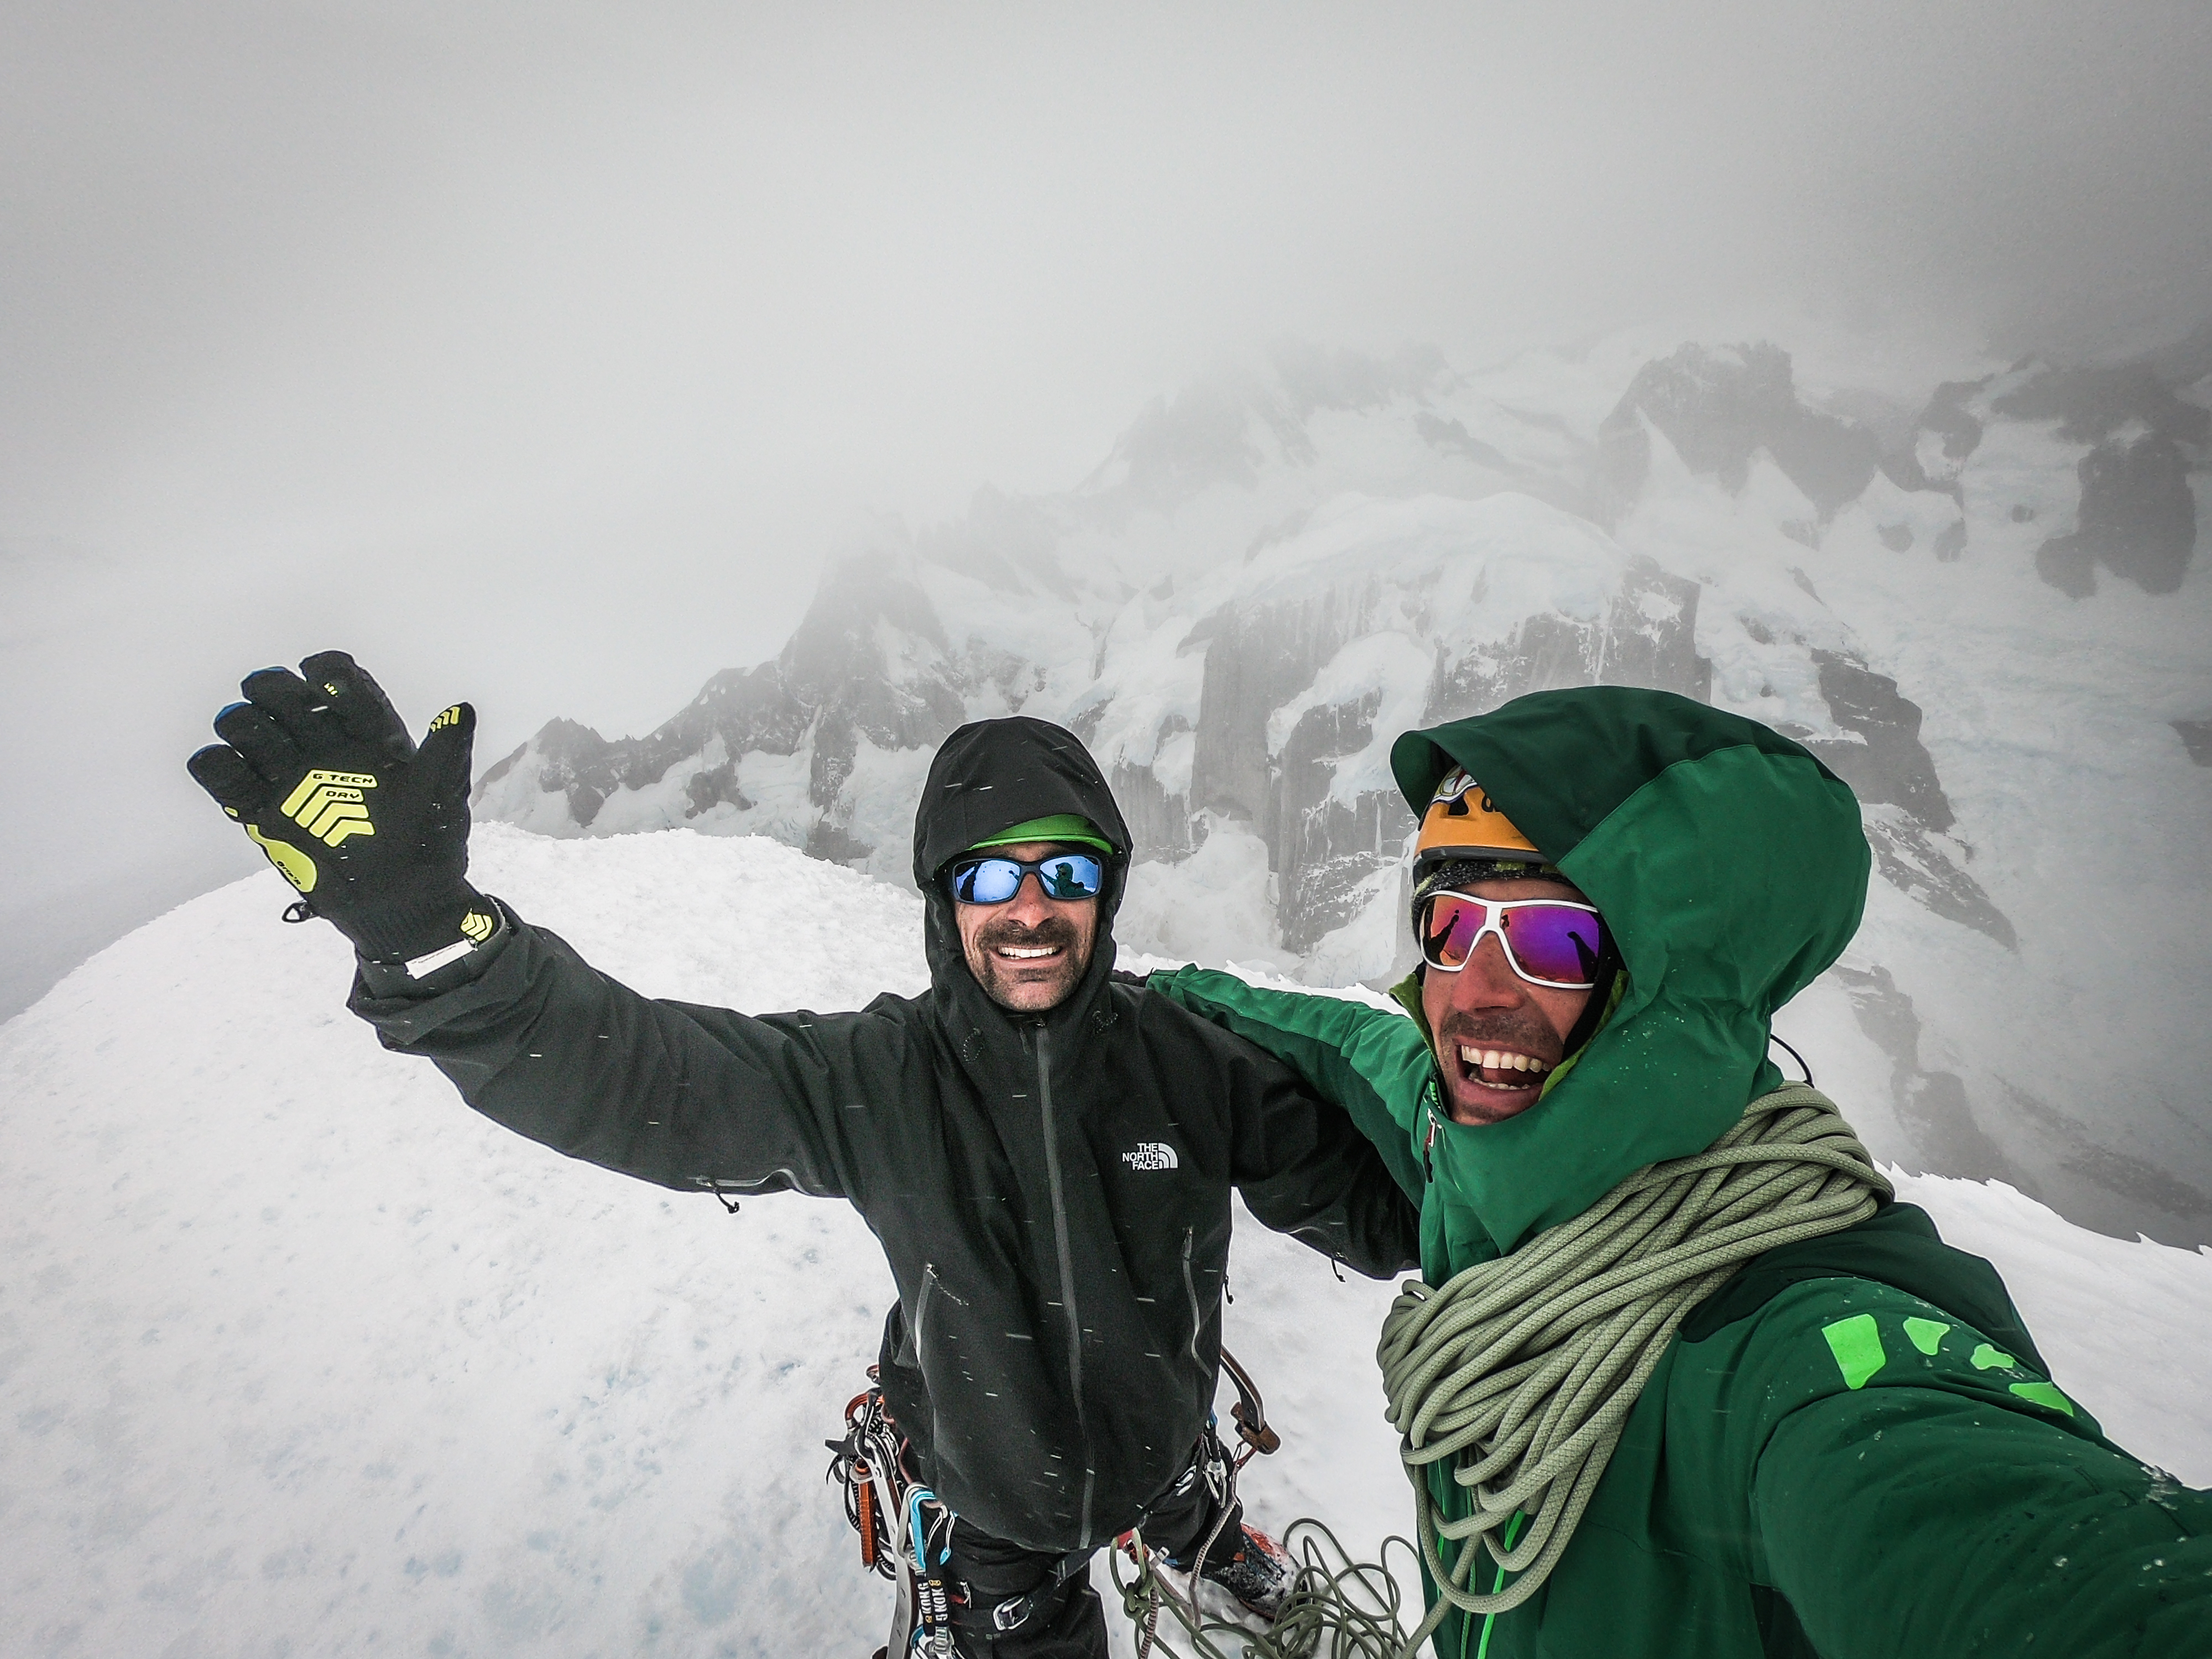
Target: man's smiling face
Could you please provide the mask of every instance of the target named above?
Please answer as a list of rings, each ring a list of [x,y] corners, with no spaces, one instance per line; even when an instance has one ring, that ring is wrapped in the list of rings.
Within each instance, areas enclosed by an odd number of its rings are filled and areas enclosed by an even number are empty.
[[[1047,898],[1036,874],[1030,873],[1012,899],[994,905],[955,902],[956,918],[968,966],[988,994],[1000,1006],[1016,1012],[1042,1012],[1055,1006],[1070,994],[1086,970],[1097,939],[1098,899],[1060,900]],[[1043,860],[1057,850],[1091,854],[1091,848],[1055,842],[1035,842],[990,848],[990,853],[1025,863]]]
[[[1422,982],[1423,1008],[1433,1037],[1449,1115],[1458,1124],[1481,1125],[1504,1121],[1536,1103],[1547,1077],[1565,1058],[1565,1042],[1593,993],[1535,985],[1516,975],[1493,933],[1482,939],[1465,966],[1456,973],[1425,967]],[[1518,877],[1479,881],[1461,890],[1493,901],[1553,898],[1589,902],[1565,880]]]

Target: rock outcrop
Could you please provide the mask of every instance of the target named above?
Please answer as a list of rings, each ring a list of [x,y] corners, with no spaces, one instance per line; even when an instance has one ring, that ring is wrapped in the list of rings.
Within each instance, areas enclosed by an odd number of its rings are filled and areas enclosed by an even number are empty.
[[[1599,430],[1599,498],[1617,514],[1641,494],[1650,463],[1645,423],[1664,434],[1692,471],[1712,475],[1733,492],[1744,489],[1753,456],[1764,451],[1812,503],[1822,523],[1862,494],[1877,470],[1881,459],[1876,438],[1867,428],[1806,405],[1797,395],[1790,355],[1770,343],[1717,349],[1686,343],[1667,359],[1644,366]]]
[[[2197,536],[2196,502],[2188,481],[2189,461],[2179,442],[2153,429],[2107,437],[2081,459],[2078,470],[2081,490],[2076,531],[2046,541],[2037,554],[2037,569],[2051,584],[2079,599],[2093,593],[2099,565],[2155,594],[2177,592],[2194,550]]]
[[[2006,519],[2022,526],[2071,512],[2072,527],[2044,532],[2033,557],[2043,580],[2077,599],[2094,593],[2100,568],[2156,594],[2177,591],[2196,550],[2198,514],[2188,477],[2212,459],[2212,413],[2176,389],[2202,378],[2209,324],[2187,342],[2130,362],[2075,369],[2024,361],[2001,375],[1941,386],[1919,416],[1916,441],[1893,470],[1900,483],[1948,489],[1966,501],[1960,478],[1994,423],[2012,423],[2047,434],[2051,442],[2076,447],[2073,489],[2054,501],[2015,499],[2002,504]],[[2017,489],[2017,472],[2008,467],[1991,482]]]

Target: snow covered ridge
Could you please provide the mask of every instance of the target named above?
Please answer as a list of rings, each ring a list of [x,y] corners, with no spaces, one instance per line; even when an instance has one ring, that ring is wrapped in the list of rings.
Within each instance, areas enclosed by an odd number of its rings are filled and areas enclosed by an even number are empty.
[[[888,1606],[845,1527],[821,1447],[874,1353],[892,1289],[872,1237],[846,1206],[784,1194],[721,1208],[564,1159],[477,1118],[428,1063],[386,1054],[343,1008],[349,953],[332,929],[278,923],[290,890],[268,872],[184,905],[97,956],[0,1032],[0,1626],[9,1659],[173,1656],[854,1654],[882,1641]],[[755,1010],[847,1007],[927,982],[915,896],[763,839],[665,836],[555,842],[487,824],[477,834],[476,878],[645,992]],[[2005,1188],[1908,1176],[1899,1184],[1958,1243],[1998,1263],[2063,1385],[2122,1443],[2192,1485],[2212,1484],[2212,1255],[2091,1235]],[[1313,1254],[1239,1218],[1227,1340],[1260,1379],[1286,1445],[1245,1477],[1255,1519],[1322,1516],[1366,1556],[1410,1516],[1370,1351],[1393,1286],[1335,1280]],[[1790,1010],[1789,1030],[1853,1117],[1847,1004]]]
[[[1809,386],[1777,347],[1608,344],[1577,358],[1540,352],[1475,375],[1418,351],[1386,362],[1286,347],[1262,367],[1224,372],[1143,413],[1092,479],[1057,496],[985,495],[955,524],[885,539],[830,571],[803,624],[774,661],[721,673],[655,732],[614,742],[559,720],[483,775],[477,814],[562,837],[685,827],[714,835],[765,834],[898,884],[908,880],[912,809],[934,745],[961,720],[1019,711],[1070,725],[1105,765],[1150,873],[1127,915],[1125,938],[1172,954],[1267,961],[1310,982],[1379,981],[1407,964],[1402,868],[1411,824],[1382,763],[1399,731],[1485,709],[1525,690],[1596,682],[1661,686],[1755,716],[1803,740],[1858,792],[1882,881],[1861,944],[1837,976],[1883,1077],[1875,1150],[1913,1167],[2009,1181],[2089,1225],[2187,1243],[2212,1240],[2212,1127],[2203,1107],[2212,1032],[2195,1007],[2212,937],[2212,838],[2194,832],[2212,801],[2212,601],[2193,557],[2212,402],[2212,325],[2164,354],[2090,370],[1966,365],[1915,404],[1855,391],[1830,367]]]

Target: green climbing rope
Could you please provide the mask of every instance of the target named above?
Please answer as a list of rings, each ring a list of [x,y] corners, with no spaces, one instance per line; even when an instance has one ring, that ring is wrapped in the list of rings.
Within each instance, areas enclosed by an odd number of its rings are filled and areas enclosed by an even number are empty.
[[[1542,1584],[1567,1546],[1620,1439],[1628,1413],[1685,1316],[1747,1260],[1768,1249],[1844,1228],[1869,1215],[1893,1190],[1830,1100],[1801,1084],[1753,1101],[1740,1122],[1705,1152],[1650,1166],[1628,1178],[1572,1220],[1547,1231],[1510,1255],[1469,1268],[1440,1288],[1409,1282],[1386,1320],[1379,1349],[1389,1411],[1416,1495],[1419,1547],[1438,1597],[1404,1651],[1412,1654],[1453,1609],[1488,1615],[1522,1603]],[[1472,1513],[1455,1522],[1442,1514],[1427,1477],[1438,1462],[1472,1495]],[[1501,1570],[1495,1594],[1469,1589],[1470,1570],[1486,1551]],[[1440,1539],[1459,1546],[1453,1563],[1442,1560]],[[1523,1515],[1526,1531],[1497,1536]]]
[[[1395,1536],[1383,1541],[1384,1565],[1355,1562],[1327,1526],[1312,1518],[1300,1518],[1285,1530],[1281,1541],[1297,1567],[1280,1614],[1265,1633],[1205,1613],[1178,1583],[1169,1582],[1139,1534],[1130,1534],[1131,1548],[1111,1551],[1109,1571],[1134,1629],[1139,1659],[1187,1659],[1182,1643],[1189,1643],[1188,1659],[1398,1659],[1407,1649],[1401,1617],[1401,1583],[1387,1567],[1392,1544],[1411,1553],[1412,1547]],[[1125,1579],[1124,1561],[1133,1561],[1134,1571]],[[1163,1622],[1175,1629],[1176,1635],[1163,1633]],[[1413,1577],[1411,1560],[1405,1564],[1408,1583]]]

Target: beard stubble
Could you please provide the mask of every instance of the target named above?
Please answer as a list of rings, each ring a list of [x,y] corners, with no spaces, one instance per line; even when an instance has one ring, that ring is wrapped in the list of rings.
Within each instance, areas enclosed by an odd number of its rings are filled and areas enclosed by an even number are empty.
[[[1054,995],[1042,1007],[1055,1006],[1065,999],[1087,967],[1089,952],[1084,948],[1082,935],[1073,923],[1059,916],[1048,916],[1032,928],[1008,918],[994,920],[976,933],[969,964],[988,995],[1004,1006],[1016,1006],[1012,994],[1018,987],[1034,994],[1040,985],[1050,986]],[[1049,960],[1053,973],[1050,978],[1033,969],[1026,973],[995,953],[1000,946],[1021,949],[1060,947],[1061,955]]]

